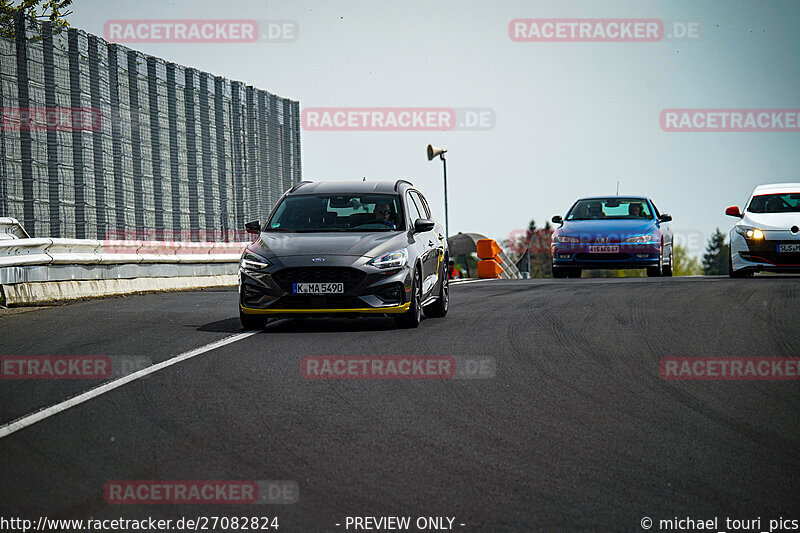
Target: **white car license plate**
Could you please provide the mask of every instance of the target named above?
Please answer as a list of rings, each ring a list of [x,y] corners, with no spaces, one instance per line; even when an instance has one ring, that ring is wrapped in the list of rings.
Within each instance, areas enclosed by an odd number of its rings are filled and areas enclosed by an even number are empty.
[[[293,294],[342,294],[344,291],[344,283],[293,283]]]
[[[589,253],[619,253],[619,245],[591,245],[587,247]]]
[[[777,251],[780,253],[800,253],[800,244],[779,244],[777,247]]]

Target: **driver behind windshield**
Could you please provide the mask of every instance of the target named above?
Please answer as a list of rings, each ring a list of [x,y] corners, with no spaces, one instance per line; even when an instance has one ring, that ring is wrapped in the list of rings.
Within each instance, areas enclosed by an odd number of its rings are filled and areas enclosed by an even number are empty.
[[[628,208],[629,216],[635,218],[641,218],[645,217],[643,211],[643,207],[641,203],[630,203]]]
[[[383,224],[392,229],[396,229],[396,223],[395,225],[393,214],[390,205],[385,203],[376,204],[373,212],[376,222]]]
[[[784,211],[785,201],[779,196],[773,196],[765,201],[765,212],[770,213],[778,213]]]

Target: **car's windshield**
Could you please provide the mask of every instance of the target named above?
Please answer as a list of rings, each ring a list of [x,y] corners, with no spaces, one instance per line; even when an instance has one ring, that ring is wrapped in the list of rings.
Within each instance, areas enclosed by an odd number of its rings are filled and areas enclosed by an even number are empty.
[[[567,216],[567,220],[623,219],[652,219],[653,217],[649,204],[646,200],[638,198],[599,198],[597,199],[586,199],[577,201]]]
[[[405,226],[400,205],[399,196],[384,194],[322,194],[318,195],[308,195],[288,196],[281,202],[264,231],[311,232],[341,232],[350,231],[354,232],[402,230]]]
[[[748,207],[748,211],[755,213],[795,213],[800,212],[800,193],[782,193],[778,194],[771,194],[754,196],[751,201]]]

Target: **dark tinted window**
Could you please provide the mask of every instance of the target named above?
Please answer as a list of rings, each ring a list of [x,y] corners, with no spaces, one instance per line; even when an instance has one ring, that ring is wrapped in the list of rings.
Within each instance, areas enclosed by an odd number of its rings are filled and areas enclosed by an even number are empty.
[[[800,212],[800,193],[784,193],[780,194],[774,194],[754,196],[751,201],[748,207],[748,211],[755,213],[763,213]]]
[[[264,231],[316,232],[339,231],[388,231],[406,228],[400,207],[399,196],[383,194],[344,194],[340,195],[299,195],[286,197],[277,208]]]
[[[653,217],[649,204],[646,200],[639,198],[599,198],[580,200],[574,205],[567,216],[567,220],[621,219],[652,219]]]

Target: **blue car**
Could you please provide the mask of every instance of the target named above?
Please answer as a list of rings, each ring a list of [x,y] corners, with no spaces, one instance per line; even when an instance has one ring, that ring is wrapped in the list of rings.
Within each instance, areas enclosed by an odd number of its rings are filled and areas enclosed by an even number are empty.
[[[650,199],[643,197],[627,197],[616,196],[584,198],[577,200],[565,217],[554,216],[552,222],[559,225],[553,232],[551,247],[553,278],[580,277],[583,269],[631,269],[646,268],[648,276],[672,276],[673,264],[673,235],[668,223],[673,219],[669,214],[661,214]]]

